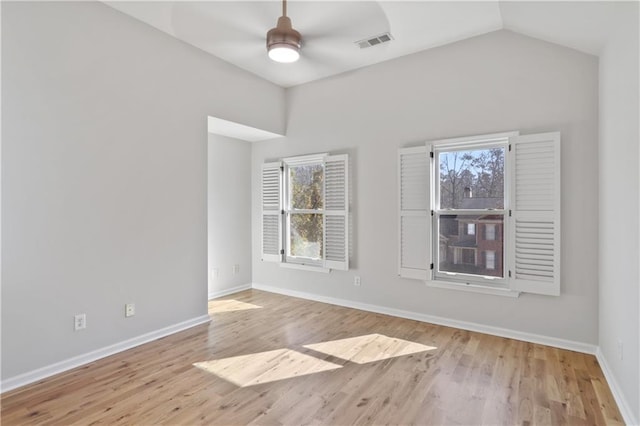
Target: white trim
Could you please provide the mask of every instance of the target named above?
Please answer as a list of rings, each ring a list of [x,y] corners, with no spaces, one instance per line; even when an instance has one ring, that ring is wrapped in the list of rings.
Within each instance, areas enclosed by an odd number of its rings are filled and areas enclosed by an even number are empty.
[[[268,285],[253,283],[251,288],[259,290],[325,303],[372,312],[429,323],[508,338],[565,349],[588,354],[596,354],[597,345],[540,335],[502,328],[484,325],[471,322],[456,320],[414,312],[374,305],[326,296],[322,296],[300,291],[285,289]]]
[[[478,145],[485,145],[495,143],[502,145],[506,145],[510,137],[519,136],[519,131],[509,131],[503,132],[489,134],[451,138],[427,141],[426,144],[431,146],[433,151],[441,150],[451,148],[454,150],[472,148]],[[440,147],[445,144],[444,148]]]
[[[210,300],[228,295],[251,289],[252,285],[249,283],[218,291],[209,292],[208,299]]]
[[[214,134],[225,136],[250,142],[254,142],[272,139],[275,138],[282,137],[285,135],[278,134],[227,120],[216,117],[208,116],[208,132]]]
[[[599,346],[595,354],[597,360],[603,372],[604,376],[621,413],[625,424],[632,426],[633,425],[640,425],[639,419],[636,419],[630,406],[625,397],[623,392],[614,376],[604,355]]]
[[[302,165],[319,163],[323,163],[325,159],[328,155],[327,153],[317,153],[319,154],[314,154],[298,156],[282,158],[284,159],[280,160],[288,166],[297,166]]]
[[[321,266],[317,266],[308,264],[288,263],[284,262],[279,264],[280,267],[292,269],[302,270],[315,272],[328,273],[331,271],[329,268],[325,268]]]
[[[430,276],[429,273],[430,271],[426,270],[409,268],[399,268],[398,276],[402,278],[419,280],[428,281]]]
[[[211,320],[209,314],[198,317],[175,324],[111,345],[40,368],[3,380],[0,384],[0,392],[6,392],[14,389],[84,365],[97,360],[141,345],[195,326],[207,323]]]
[[[488,286],[488,285],[457,282],[451,281],[439,281],[436,280],[432,281],[427,281],[426,284],[429,287],[440,288],[454,290],[501,296],[515,298],[519,297],[520,292],[512,290],[508,288],[496,288]]]

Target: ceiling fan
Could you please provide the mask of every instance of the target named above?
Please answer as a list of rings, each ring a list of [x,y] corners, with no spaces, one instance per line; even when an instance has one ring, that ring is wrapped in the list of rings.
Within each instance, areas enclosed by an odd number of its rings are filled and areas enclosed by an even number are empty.
[[[373,56],[361,53],[356,41],[390,30],[389,22],[380,2],[374,1],[278,0],[171,1],[171,23],[173,32],[180,38],[204,49],[227,61],[258,73],[271,69],[278,80],[295,75],[321,75],[349,63]],[[277,62],[269,57],[278,54],[284,54],[290,60],[299,59],[289,64]]]
[[[302,38],[299,32],[292,28],[291,20],[287,15],[287,7],[286,0],[282,0],[282,16],[278,18],[276,27],[269,30],[266,37],[266,43],[269,58],[276,62],[287,63],[291,63],[297,61],[300,56],[299,52],[302,42]]]

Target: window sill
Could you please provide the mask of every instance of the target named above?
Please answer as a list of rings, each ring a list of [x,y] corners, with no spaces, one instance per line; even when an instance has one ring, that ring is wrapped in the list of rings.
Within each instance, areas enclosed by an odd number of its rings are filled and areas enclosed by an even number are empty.
[[[520,293],[519,291],[515,291],[507,288],[496,288],[473,284],[467,284],[442,281],[427,281],[426,284],[429,287],[449,289],[454,290],[501,296],[515,298],[519,297]]]
[[[279,264],[281,267],[293,269],[310,271],[315,272],[328,273],[331,271],[329,268],[325,268],[320,266],[306,265],[307,264],[286,263],[284,262]]]

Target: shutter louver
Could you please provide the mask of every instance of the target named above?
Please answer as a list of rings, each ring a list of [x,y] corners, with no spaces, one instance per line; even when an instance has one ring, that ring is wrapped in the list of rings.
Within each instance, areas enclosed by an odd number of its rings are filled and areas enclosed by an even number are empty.
[[[262,261],[282,262],[282,241],[281,186],[281,164],[279,163],[267,163],[263,164],[262,173]]]
[[[399,273],[400,277],[426,280],[430,278],[431,246],[429,219],[430,204],[429,191],[430,164],[426,146],[420,147],[400,149],[398,158],[399,208]]]
[[[325,208],[324,239],[324,266],[331,269],[342,270],[348,270],[349,261],[348,230],[348,208],[349,204],[348,191],[348,155],[329,156],[325,157],[325,197],[324,204]]]
[[[537,294],[560,295],[560,133],[553,133],[520,136],[511,138],[512,189],[513,211],[510,226],[510,230],[513,253],[510,263],[512,272],[510,287],[514,290]]]
[[[345,262],[348,247],[346,247],[346,241],[344,237],[346,234],[346,222],[344,217],[342,216],[327,215],[326,220],[326,238],[325,242],[326,246],[326,260],[334,262]]]

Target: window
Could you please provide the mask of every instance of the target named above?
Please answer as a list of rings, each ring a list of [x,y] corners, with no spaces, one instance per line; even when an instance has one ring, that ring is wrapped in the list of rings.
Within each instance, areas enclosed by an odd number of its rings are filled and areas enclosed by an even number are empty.
[[[496,226],[495,224],[491,224],[487,223],[489,224],[485,224],[485,240],[489,241],[493,241],[496,240]]]
[[[404,148],[399,151],[399,276],[424,280],[427,284],[450,288],[473,288],[475,292],[484,289],[495,294],[522,292],[552,295],[559,295],[560,288],[560,133],[551,133],[520,136],[515,132],[435,141],[419,147]]]
[[[487,270],[493,270],[496,268],[495,261],[495,255],[496,255],[495,251],[486,251],[485,254],[486,262],[485,266]]]
[[[467,223],[467,227],[466,232],[467,235],[475,235],[475,223]]]
[[[315,155],[287,158],[275,163],[263,164],[262,183],[263,222],[262,231],[262,260],[329,269],[348,269],[348,159],[346,155],[333,156],[321,154]]]
[[[483,253],[487,250],[485,242],[476,236],[476,226],[482,227],[491,222],[503,222],[505,213],[505,155],[508,143],[508,137],[497,140],[463,145],[459,143],[443,143],[434,146],[434,175],[436,199],[434,205],[435,231],[445,243],[445,251],[459,254],[442,258],[439,249],[434,260],[435,270],[435,277],[445,281],[468,282],[483,284],[489,279],[491,285],[501,284],[504,276],[504,270],[496,270],[495,265],[491,268],[487,268],[483,261],[478,261],[478,252]],[[502,255],[503,240],[492,246]]]
[[[320,159],[304,163],[289,165],[285,163],[287,195],[285,205],[287,242],[286,247],[286,258],[288,262],[312,264],[320,265],[324,257],[323,242],[324,202],[324,162]]]

